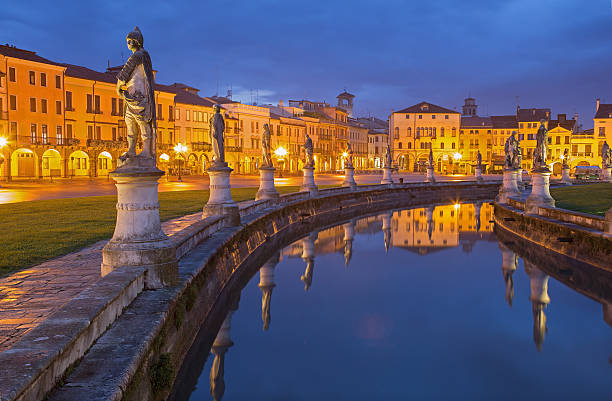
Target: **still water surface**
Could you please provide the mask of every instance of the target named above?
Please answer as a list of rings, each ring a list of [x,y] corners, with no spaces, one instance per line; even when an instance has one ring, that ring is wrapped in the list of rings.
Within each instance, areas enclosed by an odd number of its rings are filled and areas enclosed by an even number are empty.
[[[316,232],[278,252],[249,282],[225,320],[209,354],[200,356],[206,361],[190,400],[475,400],[612,400],[612,306],[590,299],[542,272],[534,263],[524,261],[495,239],[492,222],[492,208],[488,203],[440,206],[384,213]]]

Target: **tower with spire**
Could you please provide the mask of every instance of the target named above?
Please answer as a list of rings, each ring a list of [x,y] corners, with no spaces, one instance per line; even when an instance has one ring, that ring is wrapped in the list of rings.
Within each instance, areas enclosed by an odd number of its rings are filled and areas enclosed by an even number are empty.
[[[467,97],[464,101],[464,105],[462,107],[462,116],[466,117],[470,117],[477,116],[477,104],[475,103],[475,99],[471,97]]]

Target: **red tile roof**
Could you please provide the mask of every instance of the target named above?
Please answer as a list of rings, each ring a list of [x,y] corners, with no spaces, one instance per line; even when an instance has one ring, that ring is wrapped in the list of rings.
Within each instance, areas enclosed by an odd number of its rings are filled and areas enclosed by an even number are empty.
[[[594,118],[599,119],[612,118],[612,104],[599,104],[599,106],[597,110]]]
[[[551,114],[549,108],[534,108],[522,109],[518,108],[517,111],[517,118],[519,122],[534,122],[534,121],[538,122],[543,119],[546,120],[550,119]]]
[[[393,113],[419,113],[424,114],[431,113],[431,114],[435,113],[460,114],[459,112],[426,102],[420,102],[420,103],[398,111]]]
[[[36,52],[20,49],[16,47],[7,44],[5,45],[0,45],[0,54],[5,55],[3,56],[14,58],[31,61],[58,66],[62,66],[62,64],[49,60],[37,55]]]

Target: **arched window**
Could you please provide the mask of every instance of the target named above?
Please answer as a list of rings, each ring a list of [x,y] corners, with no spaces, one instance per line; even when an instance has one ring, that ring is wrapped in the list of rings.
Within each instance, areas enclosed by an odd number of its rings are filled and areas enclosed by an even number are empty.
[[[444,150],[444,142],[443,142],[440,144],[442,150],[443,148]]]
[[[440,134],[441,137],[444,137],[444,127],[441,127]]]
[[[395,127],[395,139],[399,139],[399,127]]]
[[[408,137],[412,137],[411,127],[408,127],[407,131],[408,133]]]
[[[408,149],[411,149],[411,142],[408,142]]]
[[[452,137],[455,137],[456,135],[456,129],[454,126],[452,129]]]
[[[399,149],[402,149],[402,142],[399,142]]]
[[[420,127],[417,127],[416,130],[415,134],[416,138],[419,138],[420,136]]]

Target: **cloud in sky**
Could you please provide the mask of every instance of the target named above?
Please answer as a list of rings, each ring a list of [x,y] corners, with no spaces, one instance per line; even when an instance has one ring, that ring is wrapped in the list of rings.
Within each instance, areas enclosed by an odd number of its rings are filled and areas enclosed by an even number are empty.
[[[115,66],[129,55],[123,38],[136,25],[141,27],[161,83],[180,81],[200,88],[203,95],[215,94],[218,80],[221,95],[231,86],[245,100],[250,101],[250,92],[259,90],[260,103],[292,98],[305,98],[335,102],[335,96],[345,88],[355,94],[357,113],[386,117],[392,109],[398,109],[426,100],[451,108],[459,108],[465,96],[471,93],[481,106],[480,113],[509,114],[515,109],[517,95],[522,107],[551,107],[554,113],[579,113],[585,126],[591,126],[595,97],[601,97],[611,102],[612,78],[609,72],[612,61],[608,43],[612,37],[612,8],[608,0],[505,0],[439,0],[427,2],[391,0],[380,2],[358,0],[344,1],[331,0],[299,3],[271,0],[220,2],[196,1],[150,1],[139,3],[113,1],[91,2],[58,1],[10,2],[0,16],[0,41],[36,51],[44,57],[103,70],[108,61]]]

